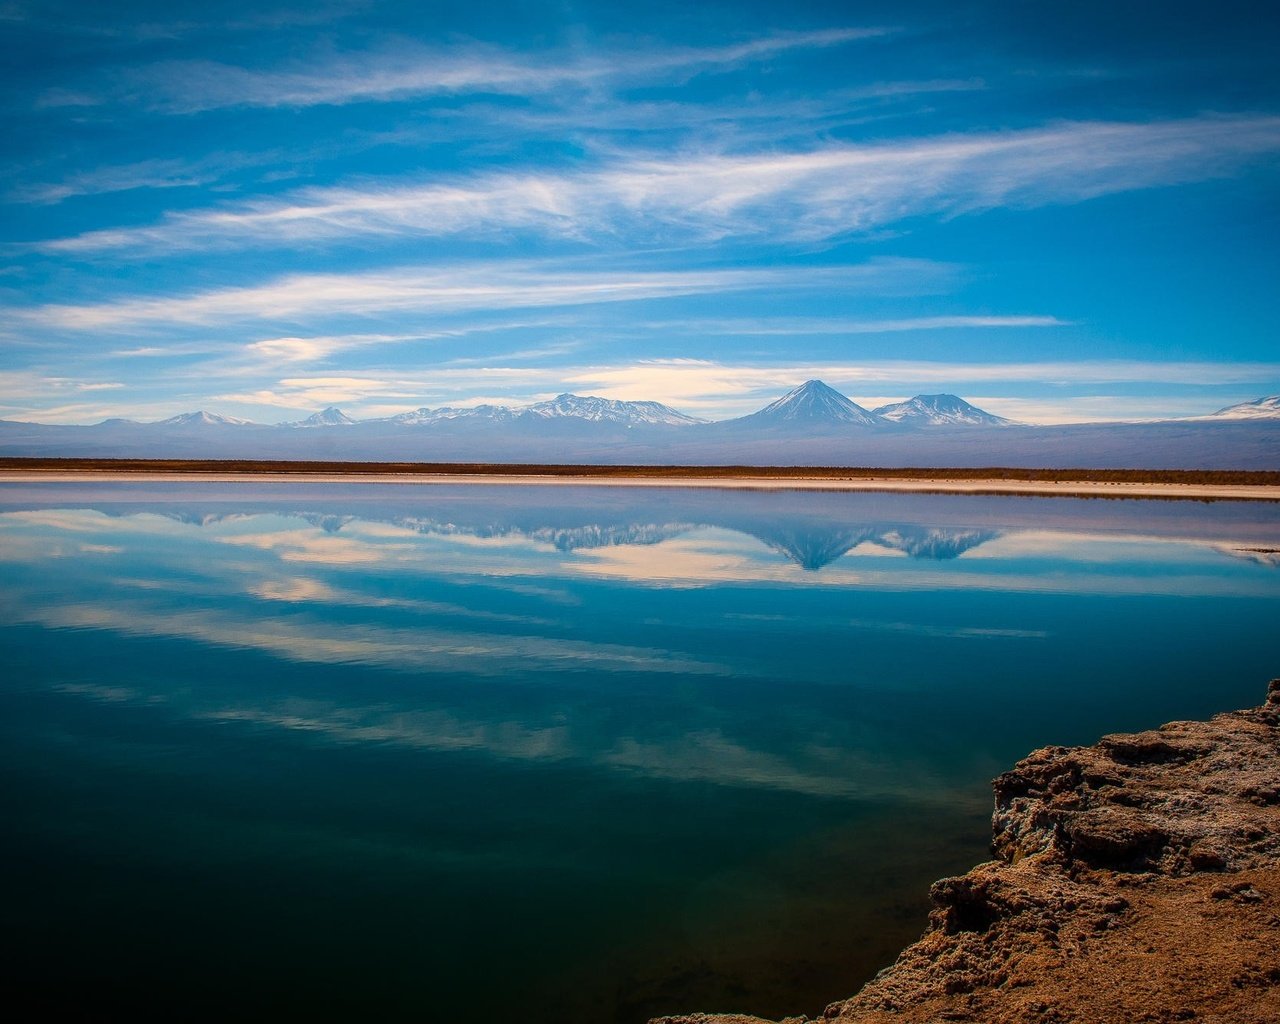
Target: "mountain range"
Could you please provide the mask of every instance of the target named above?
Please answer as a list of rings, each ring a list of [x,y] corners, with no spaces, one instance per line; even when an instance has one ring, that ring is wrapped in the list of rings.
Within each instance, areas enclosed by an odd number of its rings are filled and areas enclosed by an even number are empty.
[[[1208,418],[1219,419],[1253,420],[1270,419],[1280,419],[1280,395],[1263,398],[1226,407],[1215,412]]]
[[[297,486],[244,488],[235,482],[205,483],[195,487],[120,487],[108,480],[77,483],[77,505],[111,517],[165,516],[187,525],[204,526],[261,514],[297,517],[329,534],[341,534],[356,524],[373,522],[425,534],[481,539],[525,538],[564,552],[661,543],[705,527],[753,537],[806,570],[819,570],[859,546],[923,560],[950,560],[1005,535],[1048,531],[1128,538],[1197,538],[1222,553],[1263,564],[1275,564],[1273,552],[1280,548],[1280,519],[1268,503],[1202,503],[1077,500],[1034,501],[980,496],[942,498],[934,494],[814,491],[798,495],[776,490],[740,489],[729,503],[717,489],[593,488],[571,485],[535,488],[520,485],[408,487],[384,488],[374,503],[363,488]],[[48,495],[35,487],[0,487],[0,513],[47,509]]]
[[[707,422],[678,412],[670,407],[654,401],[620,401],[591,396],[584,397],[565,393],[549,400],[522,407],[513,407],[488,404],[461,408],[457,407],[423,408],[379,420],[364,421],[412,425],[440,424],[444,423],[495,424],[543,422],[565,419],[628,427],[661,425],[684,426]],[[341,416],[347,424],[354,422],[334,407],[316,415],[331,417]]]
[[[0,421],[0,455],[159,458],[256,458],[371,461],[395,460],[557,463],[910,465],[940,466],[971,465],[1274,469],[1280,466],[1280,395],[1242,403],[1205,416],[1154,423],[1097,423],[1062,426],[1027,426],[987,412],[952,394],[925,395],[867,410],[819,380],[809,380],[754,413],[710,423],[655,401],[625,401],[567,394],[526,406],[427,407],[388,417],[357,421],[334,406],[300,420],[267,425],[201,410],[150,423],[114,418],[83,427]]]
[[[936,395],[918,395],[904,402],[882,406],[873,410],[872,414],[882,419],[905,425],[934,425],[999,426],[1014,425],[1014,421],[987,412],[953,395],[940,394]]]

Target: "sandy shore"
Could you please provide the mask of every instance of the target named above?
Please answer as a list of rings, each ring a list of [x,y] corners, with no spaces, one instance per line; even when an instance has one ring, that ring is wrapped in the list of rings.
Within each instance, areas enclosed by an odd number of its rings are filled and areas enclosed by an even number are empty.
[[[862,477],[839,478],[823,477],[755,477],[748,475],[728,477],[593,476],[467,474],[403,474],[385,473],[351,474],[290,472],[286,473],[5,471],[0,469],[0,483],[173,482],[344,484],[352,483],[409,486],[473,485],[484,486],[565,486],[780,490],[904,492],[1180,500],[1280,501],[1280,486],[1037,480]]]

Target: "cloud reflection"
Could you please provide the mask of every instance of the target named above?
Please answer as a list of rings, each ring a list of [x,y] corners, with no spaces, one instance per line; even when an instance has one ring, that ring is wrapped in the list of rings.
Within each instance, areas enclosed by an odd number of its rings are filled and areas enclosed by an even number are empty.
[[[973,502],[879,503],[821,496],[603,495],[589,505],[525,492],[525,504],[496,493],[432,491],[392,507],[364,500],[241,504],[116,503],[0,512],[0,613],[10,626],[95,632],[100,643],[163,639],[192,654],[183,671],[49,680],[50,689],[70,697],[335,744],[372,745],[545,764],[569,763],[672,782],[770,789],[827,798],[947,799],[947,750],[924,750],[903,729],[850,711],[830,714],[816,694],[845,689],[854,694],[929,687],[921,649],[988,672],[1054,658],[1075,625],[1041,615],[1022,594],[1275,597],[1274,561],[1262,556],[1278,547],[1264,517],[1202,538],[1170,518],[1161,537],[1133,528],[1092,531],[1068,519],[1012,523],[973,510],[1027,507]],[[950,521],[886,514],[894,509],[951,509]],[[804,687],[805,700],[781,699],[778,687]]]

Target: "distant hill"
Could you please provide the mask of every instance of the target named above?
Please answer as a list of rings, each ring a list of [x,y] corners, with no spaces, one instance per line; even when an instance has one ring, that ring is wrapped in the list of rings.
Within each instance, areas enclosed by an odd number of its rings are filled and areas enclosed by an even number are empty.
[[[1267,419],[1280,420],[1280,395],[1275,395],[1226,407],[1212,414],[1210,418],[1221,419],[1250,420],[1260,420]]]
[[[468,423],[508,423],[516,418],[518,411],[508,407],[489,404],[460,408],[452,407],[429,408],[425,407],[409,412],[385,418],[382,422],[406,426],[414,426],[455,422]]]
[[[357,421],[334,406],[301,420],[269,426],[201,410],[150,423],[117,418],[92,425],[53,425],[0,421],[0,455],[75,456],[103,458],[264,458],[306,460],[743,465],[1081,467],[1171,469],[1280,469],[1280,396],[1244,403],[1201,417],[1152,423],[1102,423],[1028,427],[987,412],[952,394],[923,395],[868,411],[820,380],[809,380],[750,415],[709,423],[659,403],[566,394],[528,406],[427,407],[388,417]]]
[[[258,425],[246,420],[225,416],[201,410],[171,417],[148,426],[176,428],[187,428],[239,426]],[[107,420],[103,424],[116,423],[134,423],[128,420]]]
[[[1014,421],[989,413],[954,395],[946,394],[919,395],[903,402],[882,406],[872,410],[873,414],[885,420],[908,426],[1010,426]]]
[[[662,425],[671,426],[688,426],[705,422],[657,402],[612,400],[593,396],[581,396],[565,393],[551,399],[524,407],[514,407],[489,404],[466,408],[444,407],[432,409],[427,407],[388,418],[384,421],[404,425],[471,425],[511,423],[519,419],[526,421],[576,420],[627,427]]]
[[[630,427],[659,425],[690,426],[706,422],[682,413],[666,405],[653,401],[626,401],[562,394],[553,399],[535,404],[525,409],[523,415],[545,419],[566,418],[583,419],[591,422],[616,424]]]

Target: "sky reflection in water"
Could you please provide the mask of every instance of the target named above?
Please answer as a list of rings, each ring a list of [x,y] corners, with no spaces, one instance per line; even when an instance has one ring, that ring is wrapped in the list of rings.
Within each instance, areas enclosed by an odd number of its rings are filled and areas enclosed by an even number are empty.
[[[1274,506],[891,495],[453,487],[427,488],[102,484],[0,490],[0,603],[9,671],[3,687],[7,899],[27,940],[9,963],[27,985],[44,977],[53,952],[76,980],[53,998],[128,1007],[143,989],[180,1000],[212,986],[264,1006],[320,1013],[462,1014],[499,1000],[533,1000],[528,1020],[633,1021],[661,1011],[704,1007],[811,1013],[853,988],[921,929],[926,881],[984,857],[990,777],[1030,749],[1254,703],[1276,668],[1271,632],[1280,609],[1280,516]]]

